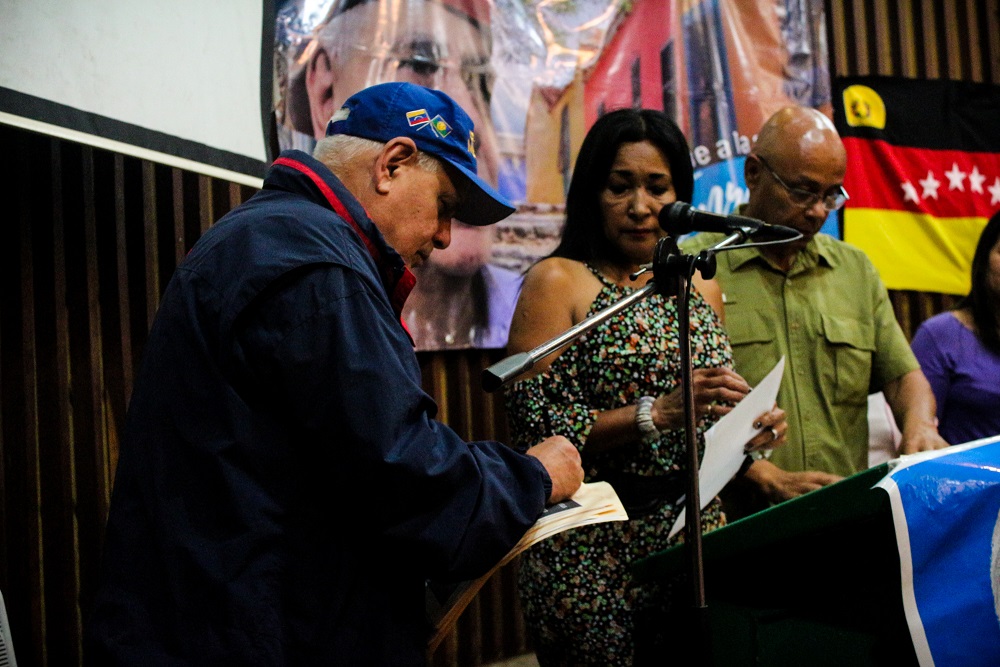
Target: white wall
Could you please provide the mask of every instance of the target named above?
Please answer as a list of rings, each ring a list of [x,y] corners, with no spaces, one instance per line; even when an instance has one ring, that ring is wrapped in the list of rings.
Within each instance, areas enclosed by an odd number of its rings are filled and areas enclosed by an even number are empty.
[[[267,159],[260,115],[260,69],[262,0],[0,0],[0,86],[262,161]]]

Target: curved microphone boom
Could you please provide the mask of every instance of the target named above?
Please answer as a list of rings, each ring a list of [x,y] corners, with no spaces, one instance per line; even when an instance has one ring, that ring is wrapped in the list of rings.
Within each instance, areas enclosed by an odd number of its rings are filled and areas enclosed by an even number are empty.
[[[715,232],[729,234],[739,233],[745,238],[753,238],[758,240],[783,241],[790,241],[801,237],[801,233],[789,227],[767,224],[757,219],[739,215],[720,215],[699,210],[684,202],[675,202],[666,206],[661,210],[658,218],[661,228],[675,238],[692,232]]]

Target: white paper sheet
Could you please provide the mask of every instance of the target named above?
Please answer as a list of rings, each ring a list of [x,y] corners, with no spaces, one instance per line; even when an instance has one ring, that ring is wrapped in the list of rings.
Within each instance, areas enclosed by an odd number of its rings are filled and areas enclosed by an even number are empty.
[[[745,456],[744,446],[761,430],[753,427],[755,420],[762,414],[772,409],[781,383],[785,361],[784,356],[760,383],[729,413],[723,417],[705,433],[705,454],[699,470],[699,492],[702,509],[716,497],[742,466]],[[684,527],[685,512],[682,508],[670,533],[671,537]]]

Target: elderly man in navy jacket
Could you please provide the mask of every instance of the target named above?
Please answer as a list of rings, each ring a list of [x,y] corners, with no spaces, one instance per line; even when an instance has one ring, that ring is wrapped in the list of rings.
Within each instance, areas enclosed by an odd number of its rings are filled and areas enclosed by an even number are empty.
[[[522,454],[497,442],[466,442],[433,418],[437,407],[421,388],[419,366],[399,312],[414,281],[409,269],[448,244],[452,217],[474,225],[494,223],[514,210],[476,174],[474,130],[468,116],[445,94],[410,84],[392,83],[361,90],[336,112],[314,154],[284,152],[270,169],[261,192],[223,218],[201,238],[171,279],[152,329],[131,401],[110,512],[101,583],[88,625],[89,658],[101,665],[416,665],[425,663],[424,585],[427,578],[471,578],[484,572],[509,550],[549,503],[564,500],[578,488],[583,476],[577,450],[562,437],[551,437]]]

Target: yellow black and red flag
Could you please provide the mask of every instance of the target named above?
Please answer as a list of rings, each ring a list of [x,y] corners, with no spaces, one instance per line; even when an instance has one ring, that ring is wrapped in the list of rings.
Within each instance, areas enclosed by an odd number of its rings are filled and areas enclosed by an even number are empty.
[[[847,150],[848,166],[844,186],[851,197],[843,213],[844,240],[864,250],[877,267],[887,288],[959,294],[968,293],[970,266],[977,240],[988,218],[1000,208],[1000,86],[937,80],[915,80],[887,77],[850,77],[834,81],[834,120]]]

